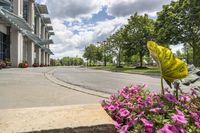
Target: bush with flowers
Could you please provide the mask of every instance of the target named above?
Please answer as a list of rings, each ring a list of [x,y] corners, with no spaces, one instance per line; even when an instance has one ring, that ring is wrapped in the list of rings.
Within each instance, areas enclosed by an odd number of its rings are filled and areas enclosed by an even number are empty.
[[[102,105],[103,107],[112,118],[115,122],[115,126],[118,132],[123,133],[129,132],[132,133],[181,133],[200,133],[200,87],[192,88],[192,93],[181,93],[177,101],[175,94],[174,96],[167,88],[164,95],[149,92],[145,86],[134,85],[130,87],[124,87],[123,89],[119,90],[118,94],[113,95],[109,98],[107,100],[103,100]]]
[[[109,98],[102,101],[102,106],[113,119],[115,122],[115,126],[118,132],[123,133],[181,133],[200,133],[200,87],[193,87],[190,92],[186,93],[180,88],[180,84],[176,79],[181,79],[187,77],[188,75],[187,65],[182,61],[175,57],[169,49],[163,47],[158,45],[154,42],[150,41],[147,45],[151,55],[158,64],[161,72],[161,93],[153,93],[147,90],[146,84],[142,86],[138,85],[133,85],[129,87],[125,87],[118,91],[118,93],[113,95]],[[172,88],[172,82],[174,85],[173,89],[166,88],[164,90],[163,83],[163,78],[168,85]]]

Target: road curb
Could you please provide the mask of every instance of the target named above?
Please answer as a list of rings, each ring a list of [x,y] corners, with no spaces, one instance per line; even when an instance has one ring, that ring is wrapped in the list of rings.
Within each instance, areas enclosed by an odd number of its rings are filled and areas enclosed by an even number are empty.
[[[99,97],[103,98],[107,98],[111,95],[109,94],[108,94],[101,92],[95,91],[80,87],[80,86],[73,85],[60,80],[53,76],[53,71],[54,73],[55,69],[53,69],[49,71],[44,73],[45,78],[54,83],[58,85],[66,88],[69,89],[83,93]]]

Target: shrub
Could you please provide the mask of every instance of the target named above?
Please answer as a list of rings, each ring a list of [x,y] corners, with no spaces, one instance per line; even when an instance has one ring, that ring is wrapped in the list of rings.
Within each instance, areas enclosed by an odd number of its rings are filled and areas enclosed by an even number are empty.
[[[33,67],[39,67],[40,66],[39,63],[35,63],[34,62]]]
[[[200,87],[195,87],[191,89],[191,94],[183,92],[180,87],[180,81],[177,79],[182,79],[188,76],[188,69],[186,64],[182,61],[174,56],[172,52],[168,49],[164,47],[158,45],[154,42],[150,40],[147,45],[151,55],[158,65],[160,69],[161,73],[161,94],[152,93],[144,89],[147,87],[145,86],[134,85],[130,87],[125,87],[119,91],[117,95],[113,95],[108,99],[103,101],[102,105],[109,115],[113,118],[115,122],[115,126],[120,133],[124,133],[128,132],[135,133],[192,133],[200,133]],[[164,89],[163,82],[163,78],[172,89],[172,82],[174,86],[173,95],[169,89]]]
[[[165,95],[160,94],[152,93],[146,90],[146,86],[134,85],[130,87],[125,87],[117,92],[118,94],[113,95],[109,98],[102,101],[102,106],[113,119],[115,122],[115,126],[118,132],[123,133],[129,132],[132,133],[188,133],[186,132],[193,133],[200,133],[200,87],[192,88],[190,93],[183,93],[183,92],[179,95],[179,99],[177,100],[175,95],[170,92],[169,89],[165,89]]]
[[[29,66],[27,61],[24,61],[17,66],[20,68],[28,68]]]
[[[6,63],[4,61],[0,60],[0,69],[5,68],[6,68]]]

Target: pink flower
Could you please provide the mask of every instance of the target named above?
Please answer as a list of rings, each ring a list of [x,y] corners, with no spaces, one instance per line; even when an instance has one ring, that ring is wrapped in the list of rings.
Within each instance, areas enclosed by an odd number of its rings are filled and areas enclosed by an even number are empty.
[[[199,119],[199,115],[195,112],[189,111],[191,112],[189,112],[192,118],[196,120]]]
[[[159,129],[156,133],[179,133],[179,130],[174,126],[169,124],[165,124],[163,128]]]
[[[195,124],[199,129],[200,127],[200,121],[196,121],[198,122],[195,122]]]
[[[140,113],[137,115],[137,118],[139,118],[143,116],[144,115],[144,111]]]
[[[188,123],[187,122],[187,120],[186,120],[184,115],[181,111],[176,108],[177,113],[172,115],[171,119],[172,117],[172,119],[175,123],[180,125]]]
[[[121,133],[127,133],[127,131],[129,127],[128,125],[125,125],[121,127],[120,132]]]
[[[136,96],[136,99],[137,103],[141,103],[142,101],[142,96]]]
[[[178,130],[180,131],[178,132],[183,133],[188,133],[185,129],[182,128]]]
[[[120,129],[121,128],[121,124],[120,124],[116,121],[114,121],[115,128]]]
[[[134,94],[140,91],[141,87],[138,85],[133,85],[130,89],[130,91]]]
[[[168,101],[177,103],[177,100],[175,96],[171,94],[165,94],[165,97]]]
[[[115,111],[116,109],[116,107],[112,105],[110,105],[107,109],[110,111]]]
[[[149,110],[152,112],[153,112],[157,113],[161,111],[161,108],[154,108]]]
[[[192,99],[188,96],[180,96],[180,100],[183,102],[188,102]]]
[[[129,115],[131,113],[125,108],[121,108],[123,109],[120,109],[119,113],[121,117],[125,117]]]
[[[153,131],[153,123],[152,122],[145,119],[146,118],[141,118],[141,120],[143,123],[145,128],[145,132],[148,133],[152,133]]]

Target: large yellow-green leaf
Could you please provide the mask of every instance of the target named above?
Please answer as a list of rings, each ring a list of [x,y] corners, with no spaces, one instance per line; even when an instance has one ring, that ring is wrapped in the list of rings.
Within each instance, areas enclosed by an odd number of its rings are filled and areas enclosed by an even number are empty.
[[[153,41],[149,41],[147,44],[147,46],[149,50],[151,55],[157,63],[159,65],[162,77],[168,82],[172,83],[174,80],[179,79],[185,78],[188,74],[188,71],[186,63],[185,63],[181,60],[175,57],[173,53],[167,48],[160,46],[154,42]]]

